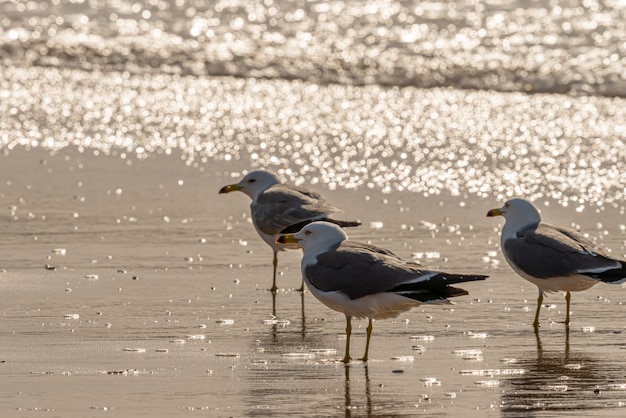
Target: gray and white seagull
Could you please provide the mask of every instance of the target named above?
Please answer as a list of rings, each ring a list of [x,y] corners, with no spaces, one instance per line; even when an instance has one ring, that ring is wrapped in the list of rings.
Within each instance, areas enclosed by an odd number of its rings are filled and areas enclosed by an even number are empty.
[[[542,222],[539,212],[528,200],[516,198],[506,201],[503,207],[490,210],[487,217],[502,216],[506,219],[501,235],[501,248],[506,259],[515,272],[538,287],[539,293],[533,326],[539,328],[539,316],[545,292],[565,291],[567,310],[565,324],[569,328],[571,292],[585,290],[599,283],[619,284],[626,282],[626,262],[613,258],[603,249],[577,231],[552,225]]]
[[[367,336],[365,352],[361,360],[367,361],[373,320],[395,317],[401,313],[424,303],[450,303],[447,298],[466,295],[469,293],[463,289],[452,287],[451,284],[486,279],[485,275],[462,275],[426,270],[416,263],[404,261],[388,250],[371,245],[348,240],[347,233],[336,225],[325,222],[314,222],[307,225],[295,234],[286,234],[279,237],[277,241],[281,243],[292,243],[301,246],[304,252],[301,264],[301,268],[304,280],[312,294],[329,308],[345,314],[347,324],[346,329],[347,338],[343,362],[348,363],[351,359],[350,354],[351,318],[368,318]]]
[[[219,194],[240,191],[249,196],[252,200],[250,207],[253,224],[258,234],[273,249],[273,279],[272,292],[276,292],[277,252],[285,250],[299,248],[291,244],[276,243],[276,239],[280,234],[296,232],[308,223],[318,220],[322,220],[334,223],[342,227],[350,227],[359,226],[361,222],[336,220],[331,217],[332,213],[341,212],[338,208],[325,201],[321,194],[306,188],[281,183],[277,176],[271,172],[263,170],[256,170],[245,175],[238,183],[225,186],[220,189]],[[304,284],[302,284],[300,291],[304,290]]]

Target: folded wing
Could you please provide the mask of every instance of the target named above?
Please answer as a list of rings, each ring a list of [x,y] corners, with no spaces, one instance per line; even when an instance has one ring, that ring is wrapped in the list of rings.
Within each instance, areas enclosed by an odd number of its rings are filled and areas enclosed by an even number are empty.
[[[390,251],[370,245],[349,241],[343,241],[336,250],[326,252],[317,256],[317,263],[306,267],[305,274],[312,285],[321,290],[327,292],[337,291],[345,293],[351,300],[378,293],[393,292],[423,302],[442,300],[448,297],[468,294],[464,290],[454,288],[448,285],[465,281],[482,280],[487,276],[471,275],[457,275],[421,269],[418,264],[404,261]]]
[[[610,258],[606,252],[590,240],[578,232],[570,229],[556,227],[545,223],[540,223],[537,228],[518,232],[517,238],[512,238],[505,241],[503,250],[508,259],[523,272],[534,277],[546,279],[554,277],[566,277],[581,274],[604,282],[615,282],[626,279],[626,269],[624,262]]]
[[[339,211],[337,208],[325,201],[319,193],[306,189],[287,185],[279,184],[271,187],[260,195],[251,207],[253,220],[260,230],[267,234],[285,233],[285,228],[305,222],[321,218],[328,214]]]

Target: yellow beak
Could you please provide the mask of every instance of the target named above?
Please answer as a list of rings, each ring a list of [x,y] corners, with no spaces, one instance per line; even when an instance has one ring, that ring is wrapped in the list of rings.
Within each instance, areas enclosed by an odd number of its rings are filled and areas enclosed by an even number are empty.
[[[235,191],[239,191],[242,190],[242,187],[241,187],[236,184],[232,184],[223,187],[220,189],[218,194],[222,194],[231,192]]]
[[[276,242],[277,243],[285,244],[290,243],[297,243],[301,240],[297,238],[296,239],[295,234],[284,234],[277,237]]]
[[[505,213],[499,208],[495,208],[497,209],[493,209],[489,210],[486,216],[489,217],[501,216]]]

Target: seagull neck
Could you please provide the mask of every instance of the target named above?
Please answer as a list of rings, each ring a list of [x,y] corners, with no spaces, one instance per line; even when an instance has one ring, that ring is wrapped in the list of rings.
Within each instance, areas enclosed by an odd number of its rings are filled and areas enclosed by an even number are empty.
[[[521,226],[520,223],[514,223],[506,222],[502,230],[501,239],[502,245],[508,239],[512,238],[516,238],[518,233],[522,231],[530,229],[534,229],[538,226],[539,222],[538,221],[534,221]]]
[[[269,185],[265,188],[263,190],[259,190],[256,194],[249,194],[252,200],[252,203],[250,204],[255,204],[259,201],[258,200],[263,193],[273,186],[274,186],[274,184],[270,184],[272,185]]]
[[[305,250],[301,263],[303,268],[307,266],[317,264],[317,257],[322,254],[337,249],[340,243],[328,243],[323,246],[318,246],[309,250]]]

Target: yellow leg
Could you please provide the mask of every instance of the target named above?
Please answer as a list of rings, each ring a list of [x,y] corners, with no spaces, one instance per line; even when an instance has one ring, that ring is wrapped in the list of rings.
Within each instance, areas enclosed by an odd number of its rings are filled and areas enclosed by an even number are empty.
[[[274,251],[273,256],[273,284],[271,290],[271,291],[275,293],[277,291],[276,280],[277,266],[278,262],[277,255],[277,251]]]
[[[302,280],[301,287],[298,289],[297,290],[303,293],[305,289],[304,277],[303,275]],[[303,253],[304,255],[304,251],[302,251]]]
[[[343,359],[343,363],[349,363],[351,359],[350,354],[350,341],[352,328],[351,323],[351,317],[347,315],[346,316],[346,323],[347,321],[346,330],[346,341],[345,354]]]
[[[363,357],[361,360],[365,362],[369,361],[368,360],[368,354],[371,335],[373,327],[372,320],[371,318],[368,318],[369,320],[368,326],[366,330],[367,330],[367,335],[365,352]]]
[[[566,293],[565,300],[566,298],[566,309],[567,309],[565,322],[566,328],[570,329],[569,328],[570,320],[570,308],[571,294],[568,290]]]
[[[540,361],[543,353],[542,350],[542,343],[540,337],[539,330],[536,326],[534,329],[534,333],[536,338],[537,347],[537,351],[539,358],[538,360]]]
[[[537,302],[537,307],[535,317],[533,324],[534,327],[537,328],[540,326],[539,321],[539,315],[541,307],[543,300],[543,293],[540,289],[539,294],[539,296]]]

